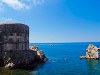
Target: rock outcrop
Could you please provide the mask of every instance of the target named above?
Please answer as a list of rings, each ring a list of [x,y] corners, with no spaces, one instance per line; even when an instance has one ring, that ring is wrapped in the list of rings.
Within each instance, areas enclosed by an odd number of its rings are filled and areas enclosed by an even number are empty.
[[[89,45],[87,49],[86,50],[86,58],[96,58],[94,59],[99,58],[98,49],[97,47],[93,45]]]
[[[88,48],[86,50],[86,56],[82,56],[79,58],[81,58],[94,59],[99,59],[98,49],[100,49],[95,46],[96,45],[89,44]]]
[[[18,50],[14,51],[8,51],[4,52],[3,50],[2,55],[2,63],[1,61],[2,65],[3,66],[8,69],[20,68],[21,69],[33,69],[39,65],[47,61],[49,59],[46,58],[44,53],[37,48],[39,47],[35,47],[33,46],[28,50],[24,50],[16,51]]]

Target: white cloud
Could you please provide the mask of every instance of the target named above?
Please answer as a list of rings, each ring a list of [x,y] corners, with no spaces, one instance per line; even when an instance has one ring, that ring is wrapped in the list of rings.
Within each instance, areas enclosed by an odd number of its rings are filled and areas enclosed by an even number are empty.
[[[36,6],[39,5],[43,4],[45,0],[28,0],[29,2]]]
[[[29,6],[22,2],[20,1],[22,0],[2,0],[0,1],[4,4],[6,4],[14,9],[29,9]]]
[[[0,6],[3,6],[3,3],[0,3]]]
[[[3,9],[0,7],[0,11],[1,13]]]
[[[45,0],[0,0],[0,12],[4,10],[4,7],[8,6],[16,10],[17,9],[29,9],[33,6],[37,6],[43,4]]]
[[[45,2],[44,1],[44,0],[33,0],[33,3],[36,5],[40,5]]]
[[[16,21],[12,18],[9,18],[3,17],[2,16],[1,21],[7,22],[11,22]]]
[[[4,11],[3,6],[2,2],[1,4],[0,2],[0,12],[3,12]]]
[[[25,21],[23,20],[19,20],[15,18],[9,17],[4,17],[6,16],[0,18],[0,22],[5,22],[14,23],[12,22],[16,23],[14,22],[19,23],[25,23]]]

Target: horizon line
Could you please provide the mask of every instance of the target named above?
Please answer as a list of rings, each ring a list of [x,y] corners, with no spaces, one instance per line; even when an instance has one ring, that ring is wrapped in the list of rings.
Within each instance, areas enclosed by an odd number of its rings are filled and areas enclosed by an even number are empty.
[[[87,43],[85,42],[28,42],[31,43]],[[99,40],[98,42],[94,41],[96,42],[87,42],[90,43],[99,43]]]

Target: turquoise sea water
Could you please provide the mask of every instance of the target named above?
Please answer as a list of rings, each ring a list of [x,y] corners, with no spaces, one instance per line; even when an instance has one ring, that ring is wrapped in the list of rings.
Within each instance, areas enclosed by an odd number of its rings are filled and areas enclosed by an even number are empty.
[[[100,47],[100,43],[98,42],[99,43],[95,43],[91,42],[93,43],[85,42],[87,43],[54,43],[54,46],[48,46],[48,43],[35,44],[31,43],[30,45],[34,45],[39,47],[39,49],[44,51],[45,55],[49,58],[49,61],[35,70],[36,71],[31,72],[31,75],[100,75],[100,60],[92,60],[80,59],[79,57],[83,55],[85,55],[85,53],[86,49],[89,44],[93,44],[97,46],[98,47]]]
[[[82,55],[86,55],[85,54],[86,49],[89,44],[93,44],[97,46],[98,47],[100,47],[100,43],[98,42],[99,43],[93,42],[95,43],[91,42],[93,43],[87,42],[83,43],[53,43],[53,46],[49,46],[48,44],[50,43],[30,43],[31,46],[35,46],[39,47],[39,49],[44,51],[45,55],[49,58],[49,61],[37,68],[33,71],[29,70],[18,70],[2,71],[4,70],[0,69],[0,75],[100,75],[100,60],[90,60],[82,59],[78,58]]]

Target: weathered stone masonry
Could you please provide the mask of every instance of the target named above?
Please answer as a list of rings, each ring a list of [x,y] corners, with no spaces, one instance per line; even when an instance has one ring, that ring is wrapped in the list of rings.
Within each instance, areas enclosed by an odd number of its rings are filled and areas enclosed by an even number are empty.
[[[4,66],[6,68],[26,68],[24,67],[29,68],[31,68],[36,67],[39,63],[47,61],[47,59],[43,53],[41,54],[41,51],[37,50],[36,51],[33,49],[29,49],[29,27],[26,25],[18,23],[1,23],[0,26],[0,66]],[[40,54],[41,55],[38,55],[38,51]]]
[[[16,23],[4,23],[0,24],[0,51],[4,51],[15,50],[28,50],[29,48],[29,27],[27,25]]]

